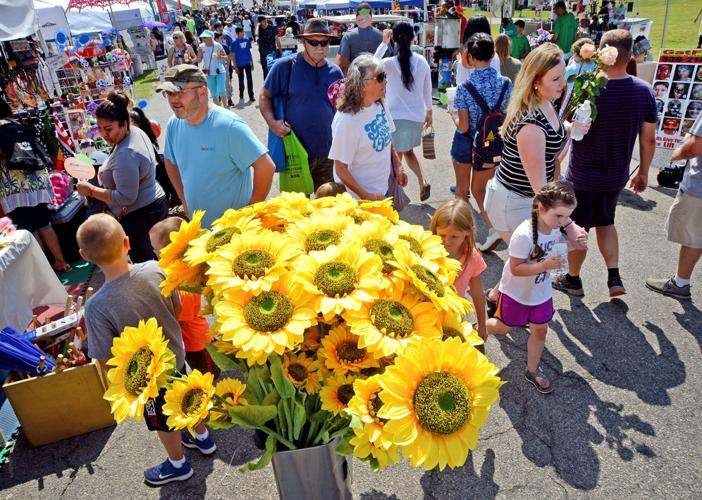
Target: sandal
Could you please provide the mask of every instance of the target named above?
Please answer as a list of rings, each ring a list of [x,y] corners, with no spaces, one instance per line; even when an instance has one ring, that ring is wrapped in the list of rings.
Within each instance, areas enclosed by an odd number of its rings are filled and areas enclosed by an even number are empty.
[[[72,267],[67,263],[62,267],[57,268],[52,266],[53,270],[57,272],[63,273],[67,273],[71,271],[72,269]]]
[[[420,201],[425,201],[430,197],[431,191],[431,184],[427,184],[421,189],[420,194]]]
[[[550,394],[553,390],[551,383],[540,368],[538,368],[535,374],[527,370],[525,373],[525,378],[528,382],[532,383],[538,392],[542,394]]]

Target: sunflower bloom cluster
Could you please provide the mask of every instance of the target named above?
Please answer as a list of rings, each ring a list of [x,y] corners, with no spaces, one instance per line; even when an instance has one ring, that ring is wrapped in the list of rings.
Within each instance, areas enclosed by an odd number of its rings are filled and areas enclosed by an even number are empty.
[[[440,238],[419,226],[401,221],[390,200],[368,202],[356,200],[347,194],[312,200],[298,193],[288,193],[238,210],[228,210],[208,228],[200,227],[201,213],[171,236],[171,244],[162,251],[162,263],[166,272],[163,294],[179,289],[201,292],[214,316],[212,352],[214,361],[225,371],[239,366],[247,383],[229,378],[215,383],[210,374],[171,375],[165,383],[159,372],[133,385],[135,393],[110,388],[115,414],[137,417],[134,401],[157,394],[160,387],[167,387],[165,413],[172,429],[191,429],[203,422],[218,429],[239,425],[258,430],[287,449],[315,446],[340,438],[339,452],[355,455],[376,471],[400,461],[400,452],[417,467],[460,467],[476,444],[478,429],[484,424],[501,384],[496,368],[475,347],[483,342],[465,317],[473,310],[469,301],[458,295],[453,285],[462,265],[449,257]],[[110,379],[124,386],[126,368],[134,357],[148,367],[161,355],[156,341],[148,354],[119,350],[122,369]],[[275,447],[268,446],[256,467],[266,463]]]

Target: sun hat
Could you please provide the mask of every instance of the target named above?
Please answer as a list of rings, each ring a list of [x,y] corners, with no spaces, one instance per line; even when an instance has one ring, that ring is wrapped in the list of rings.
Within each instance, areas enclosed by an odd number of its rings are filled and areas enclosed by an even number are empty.
[[[209,30],[204,30],[199,36],[199,38],[214,38],[213,33]]]
[[[331,34],[329,30],[327,22],[322,19],[318,18],[311,18],[306,22],[302,33],[296,36],[300,38],[311,36],[319,36],[334,37],[335,35]]]

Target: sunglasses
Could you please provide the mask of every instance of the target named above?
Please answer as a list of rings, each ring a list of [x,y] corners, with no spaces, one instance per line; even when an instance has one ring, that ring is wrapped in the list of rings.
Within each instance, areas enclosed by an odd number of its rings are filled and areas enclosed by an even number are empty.
[[[379,83],[383,83],[386,79],[386,74],[385,72],[381,72],[376,75],[370,78],[366,78],[365,80],[374,80],[378,82]]]
[[[181,97],[183,94],[185,92],[199,89],[200,88],[205,87],[205,85],[198,85],[198,86],[187,88],[182,89],[182,90],[177,92],[169,91],[163,91],[163,94],[168,98]]]
[[[305,42],[309,44],[310,46],[315,47],[321,46],[324,47],[328,46],[330,42],[328,39],[320,40],[309,39],[305,38]]]

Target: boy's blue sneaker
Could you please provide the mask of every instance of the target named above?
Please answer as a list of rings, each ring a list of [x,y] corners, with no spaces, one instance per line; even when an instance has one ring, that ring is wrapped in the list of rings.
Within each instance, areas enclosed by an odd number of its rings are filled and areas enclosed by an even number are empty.
[[[198,449],[203,455],[209,455],[215,452],[217,448],[211,433],[210,433],[206,439],[200,440],[190,434],[189,430],[183,430],[181,433],[181,438],[183,446],[192,449]]]
[[[175,468],[168,458],[162,463],[149,469],[144,472],[145,480],[148,485],[155,486],[160,486],[175,481],[183,481],[189,479],[193,474],[193,470],[189,461],[187,459],[181,468]]]

